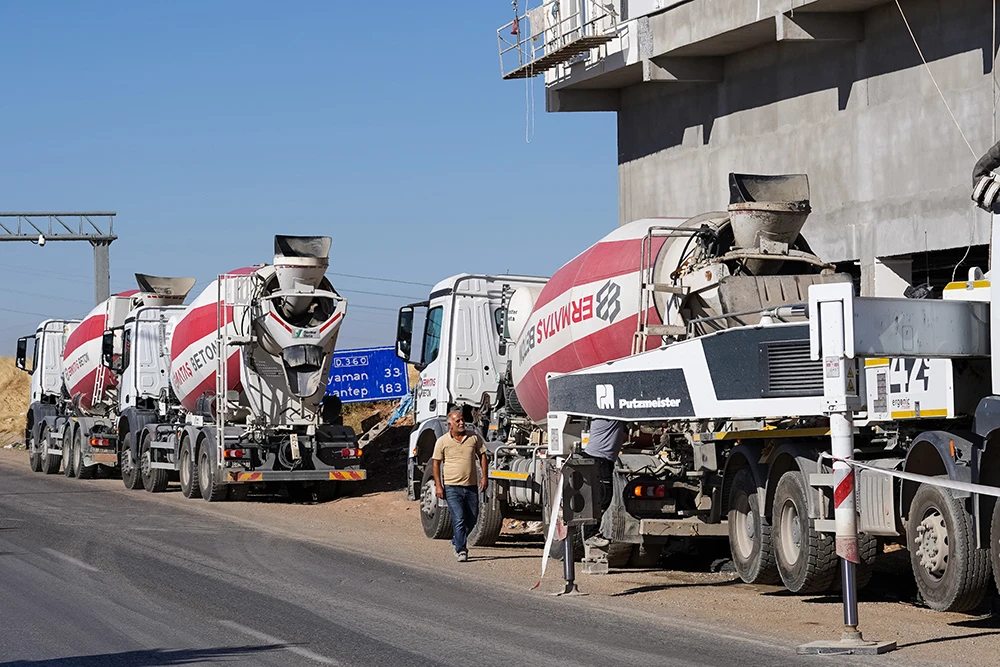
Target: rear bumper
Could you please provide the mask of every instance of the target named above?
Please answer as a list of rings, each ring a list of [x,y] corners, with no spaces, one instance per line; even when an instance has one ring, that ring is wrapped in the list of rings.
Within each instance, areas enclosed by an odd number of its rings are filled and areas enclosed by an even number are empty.
[[[292,471],[257,471],[251,472],[229,471],[225,473],[225,478],[228,483],[245,483],[295,481],[334,481],[359,482],[367,479],[367,472],[363,469],[354,469],[350,470],[314,470]]]

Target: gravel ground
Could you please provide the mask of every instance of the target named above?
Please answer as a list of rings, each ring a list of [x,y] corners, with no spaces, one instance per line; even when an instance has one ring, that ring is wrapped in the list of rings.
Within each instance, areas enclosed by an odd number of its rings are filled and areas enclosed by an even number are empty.
[[[255,527],[263,533],[297,538],[377,556],[381,559],[492,583],[501,589],[528,590],[538,582],[541,563],[542,538],[536,535],[504,534],[496,547],[472,549],[468,564],[455,564],[448,541],[428,541],[421,532],[417,504],[408,501],[400,490],[348,496],[322,505],[293,505],[274,498],[259,497],[243,503],[212,504],[184,499],[176,485],[159,495],[126,491],[119,480],[104,479],[78,483],[95,485],[108,492],[134,495],[136,503],[181,504],[186,508]],[[752,586],[741,583],[732,573],[705,571],[714,554],[700,558],[674,556],[663,563],[674,569],[622,570],[603,576],[578,576],[579,588],[588,594],[586,604],[613,608],[619,613],[670,617],[684,623],[722,625],[741,633],[754,633],[795,643],[839,638],[842,620],[841,600],[835,596],[795,596],[775,586]],[[995,664],[1000,641],[1000,618],[987,613],[977,616],[938,613],[917,606],[904,550],[886,555],[869,588],[861,593],[860,620],[865,637],[897,641],[900,657],[936,664]],[[0,449],[0,467],[27,466],[27,452]],[[560,589],[561,564],[555,563],[548,571],[538,594]],[[45,477],[38,475],[39,486],[44,487]]]

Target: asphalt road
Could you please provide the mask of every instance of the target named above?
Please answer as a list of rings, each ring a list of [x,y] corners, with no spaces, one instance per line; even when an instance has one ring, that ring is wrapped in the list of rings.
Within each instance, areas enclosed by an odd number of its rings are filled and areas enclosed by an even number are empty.
[[[626,616],[603,609],[589,598],[555,599],[542,593],[514,592],[423,567],[409,568],[367,556],[276,536],[254,528],[151,501],[142,491],[127,496],[78,481],[32,473],[0,467],[0,667],[37,665],[140,666],[226,663],[244,665],[546,665],[694,665],[885,664],[886,659],[802,658],[788,645],[731,633],[724,628],[725,610],[720,610],[720,627],[712,628],[660,617]]]

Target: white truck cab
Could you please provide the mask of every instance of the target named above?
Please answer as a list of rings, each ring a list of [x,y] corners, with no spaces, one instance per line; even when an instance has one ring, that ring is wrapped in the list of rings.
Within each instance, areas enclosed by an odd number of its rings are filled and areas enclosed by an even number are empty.
[[[436,440],[447,431],[447,412],[456,407],[465,410],[468,423],[472,423],[476,413],[497,404],[501,378],[507,371],[509,346],[504,343],[504,298],[519,287],[527,285],[543,286],[548,278],[526,276],[457,274],[436,284],[426,301],[405,306],[400,310],[397,332],[396,355],[415,366],[420,373],[415,388],[415,425],[410,437],[408,472],[408,491],[411,501],[420,497],[420,490]]]

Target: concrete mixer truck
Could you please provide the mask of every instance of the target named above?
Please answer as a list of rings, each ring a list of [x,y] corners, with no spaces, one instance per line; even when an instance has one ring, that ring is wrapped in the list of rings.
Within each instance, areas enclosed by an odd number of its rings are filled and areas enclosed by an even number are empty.
[[[131,358],[158,359],[159,382],[146,391],[146,400],[123,411],[133,417],[119,423],[118,437],[141,467],[139,474],[123,465],[122,474],[127,487],[161,491],[176,473],[184,496],[212,501],[244,498],[252,485],[283,484],[294,499],[323,501],[334,496],[339,482],[358,482],[366,478],[353,430],[337,423],[323,423],[320,412],[333,351],[348,305],[325,276],[331,242],[329,237],[275,236],[274,264],[238,269],[219,276],[189,306],[165,320],[163,336],[143,336],[141,318],[128,321],[124,331],[125,353],[120,357],[127,368]],[[130,353],[128,340],[136,341]]]
[[[94,476],[100,465],[117,470],[120,466],[117,431],[123,401],[135,397],[128,386],[120,386],[120,374],[102,362],[102,344],[106,331],[120,329],[130,313],[143,308],[162,308],[181,303],[195,281],[189,278],[167,278],[136,274],[139,289],[113,295],[93,309],[82,321],[50,320],[42,323],[34,336],[19,339],[16,364],[27,371],[27,348],[33,344],[32,401],[27,416],[26,437],[33,454],[30,458],[32,468],[51,473],[58,471],[61,464],[66,475],[85,479]]]
[[[793,592],[816,593],[834,586],[839,566],[833,536],[834,492],[828,418],[816,408],[823,395],[824,369],[810,358],[808,295],[817,288],[854,290],[850,278],[816,256],[799,233],[809,212],[808,182],[804,175],[769,177],[732,174],[729,210],[685,219],[646,219],[622,226],[566,264],[549,280],[504,288],[506,276],[490,277],[495,293],[476,296],[461,276],[436,285],[428,301],[401,309],[396,352],[422,366],[410,452],[410,494],[420,500],[422,526],[429,537],[445,537],[449,532],[447,509],[435,501],[425,465],[446,411],[455,404],[488,437],[493,495],[485,500],[472,544],[495,541],[504,516],[549,517],[554,478],[553,453],[570,454],[584,441],[592,418],[625,422],[629,433],[614,469],[611,505],[601,518],[600,531],[611,543],[595,560],[617,565],[655,560],[662,545],[706,537],[728,538],[736,570],[747,583],[782,583]],[[965,440],[926,436],[934,428],[970,426],[977,402],[988,390],[989,368],[981,358],[905,358],[875,358],[846,370],[864,457],[873,467],[934,476],[951,469],[972,449]],[[936,509],[922,523],[905,520],[918,485],[863,471],[858,477],[861,534],[856,552],[860,584],[869,577],[879,541],[909,541],[916,579],[926,600],[934,609],[969,609],[983,597],[982,548],[971,546],[963,559],[949,565],[941,560]],[[458,367],[476,361],[469,340],[500,355],[481,365],[482,386],[471,384]],[[945,300],[968,299],[979,279],[945,288]],[[652,357],[676,349],[677,367],[648,372]],[[458,313],[458,292],[466,312],[496,312],[494,319]],[[423,331],[414,331],[415,310],[425,308]]]

